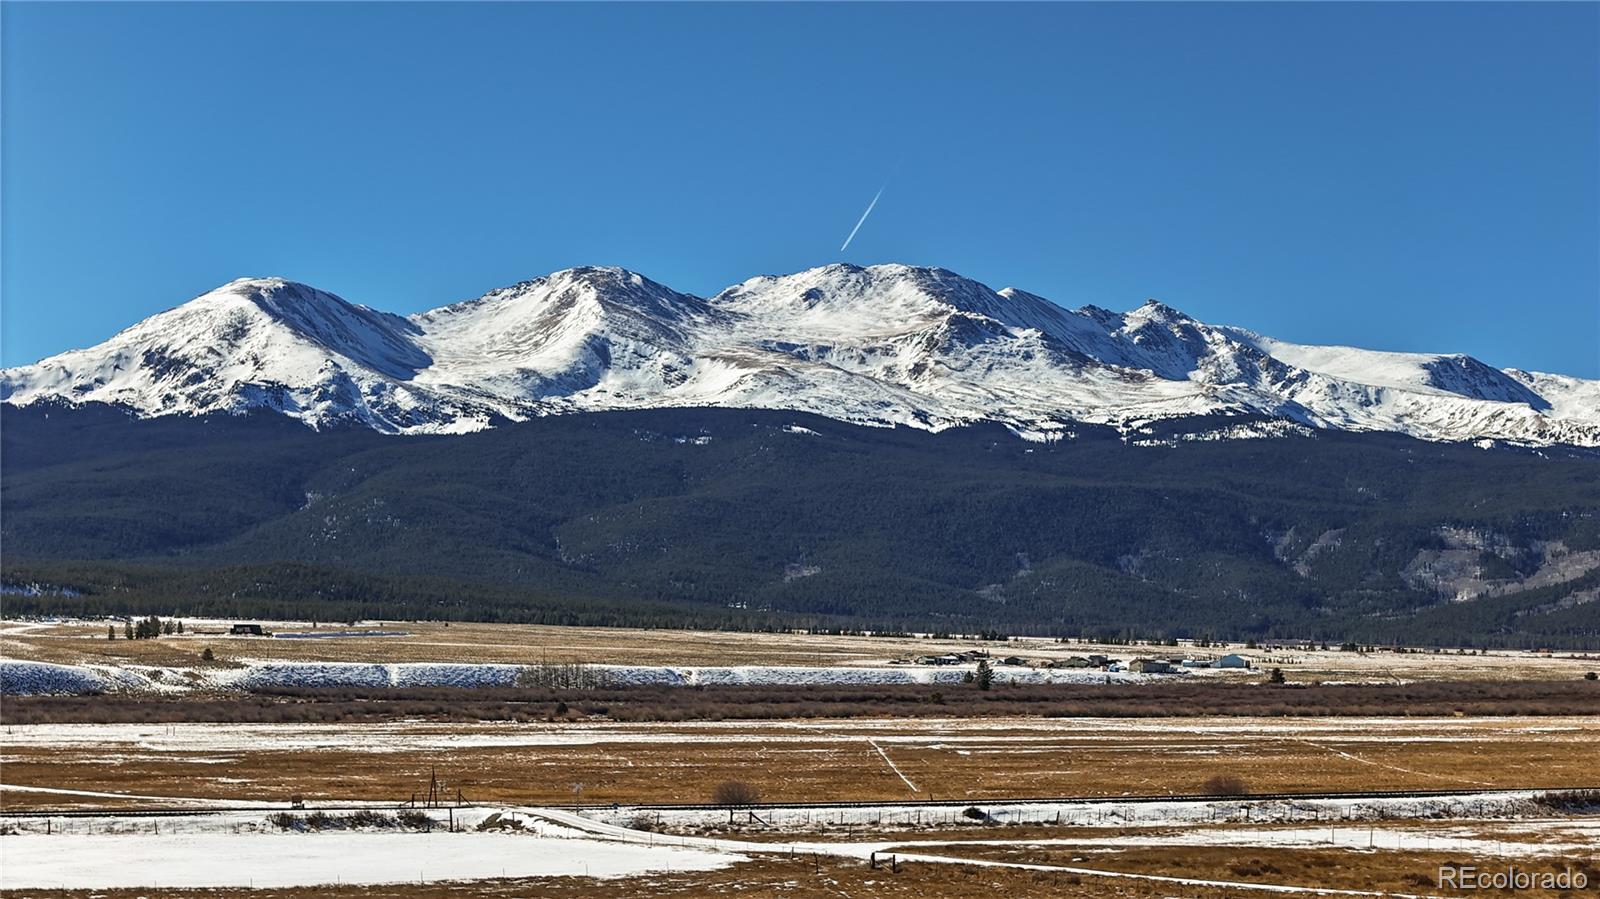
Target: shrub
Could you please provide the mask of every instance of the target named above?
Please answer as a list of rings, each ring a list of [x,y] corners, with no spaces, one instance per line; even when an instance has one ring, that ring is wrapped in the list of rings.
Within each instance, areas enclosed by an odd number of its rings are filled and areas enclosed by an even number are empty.
[[[729,780],[718,784],[713,793],[713,800],[715,804],[723,806],[751,805],[760,801],[760,792],[749,784],[739,780]]]
[[[416,809],[405,809],[398,812],[396,818],[399,824],[404,827],[415,830],[430,830],[438,823],[426,814]]]
[[[1239,776],[1226,774],[1212,776],[1202,783],[1200,790],[1203,795],[1220,796],[1236,796],[1249,794],[1248,784]]]
[[[962,813],[963,817],[973,820],[982,821],[987,821],[989,817],[988,813],[979,808],[974,806],[965,808]]]
[[[606,689],[612,686],[612,677],[607,670],[581,664],[540,663],[523,667],[518,671],[515,682],[517,687],[526,689],[537,688],[572,689]]]
[[[299,817],[289,813],[282,812],[272,814],[268,818],[269,822],[280,829],[289,830],[300,830],[304,829],[304,824]]]
[[[396,819],[371,810],[356,810],[347,815],[345,821],[348,827],[375,827],[388,828],[393,827],[398,823]]]
[[[1600,678],[1600,673],[1593,671],[1585,672],[1584,679],[1590,681],[1595,681]]]
[[[1600,808],[1600,790],[1580,790],[1545,791],[1534,797],[1534,802],[1552,810],[1562,812],[1585,812]]]
[[[201,657],[202,661],[211,662],[215,660],[215,655],[213,651],[210,647],[207,647],[202,650]]]

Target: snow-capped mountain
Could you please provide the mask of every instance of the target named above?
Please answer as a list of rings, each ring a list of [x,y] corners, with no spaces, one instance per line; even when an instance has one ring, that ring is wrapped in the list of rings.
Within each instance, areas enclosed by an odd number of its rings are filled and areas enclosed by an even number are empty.
[[[407,318],[382,312],[277,278],[237,280],[123,331],[102,344],[0,372],[0,399],[19,405],[48,400],[121,404],[145,416],[275,409],[317,427],[352,421],[393,433],[459,432],[540,415],[603,409],[709,406],[793,409],[857,423],[940,429],[987,419],[1004,423],[1026,438],[1053,439],[1081,421],[1133,429],[1151,421],[1209,414],[1263,414],[1318,428],[1399,432],[1434,440],[1600,445],[1600,381],[1491,367],[1467,356],[1396,353],[1286,343],[1238,328],[1205,324],[1154,300],[1126,314],[1091,306],[1072,311],[1016,288],[997,291],[946,270],[895,265],[832,265],[784,276],[754,278],[707,299],[681,293],[616,267],[570,269]]]

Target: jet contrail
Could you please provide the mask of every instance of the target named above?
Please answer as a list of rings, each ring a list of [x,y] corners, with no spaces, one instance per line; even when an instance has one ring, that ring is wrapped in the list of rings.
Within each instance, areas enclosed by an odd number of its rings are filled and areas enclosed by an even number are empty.
[[[874,197],[840,248],[840,252],[844,251],[869,216],[887,186],[887,181],[880,189]]]

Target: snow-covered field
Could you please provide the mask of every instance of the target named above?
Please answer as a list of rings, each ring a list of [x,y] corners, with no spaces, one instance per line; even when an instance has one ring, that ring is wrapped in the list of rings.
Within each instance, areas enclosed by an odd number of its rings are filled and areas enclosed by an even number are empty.
[[[272,827],[260,813],[154,819],[80,819],[54,823],[50,834],[42,833],[43,822],[30,822],[28,832],[0,835],[0,890],[39,888],[106,889],[121,887],[191,888],[233,886],[272,887],[450,881],[508,877],[573,876],[608,878],[656,872],[713,870],[744,860],[740,855],[697,847],[627,843],[593,838],[577,830],[540,822],[521,830],[448,832],[337,831],[312,833],[285,832]],[[468,809],[457,812],[457,823],[471,829],[492,810]],[[445,812],[431,813],[443,821]]]
[[[138,688],[148,680],[137,675],[126,669],[103,667],[96,668],[21,661],[0,661],[0,694],[11,695],[52,694],[79,694]]]
[[[455,881],[507,877],[577,876],[607,878],[670,871],[708,871],[747,861],[754,855],[795,851],[855,859],[885,852],[936,862],[969,863],[962,847],[1066,847],[1091,853],[1134,847],[1207,846],[1342,849],[1352,851],[1432,851],[1505,858],[1583,856],[1600,843],[1600,820],[1549,817],[1474,825],[1459,821],[1406,827],[1328,824],[1314,827],[1235,826],[1185,817],[1160,803],[1139,803],[1120,810],[1124,819],[1141,822],[1137,831],[1078,833],[1064,827],[1058,836],[1007,837],[1005,828],[987,830],[993,837],[966,839],[886,837],[832,841],[754,842],[729,838],[655,834],[627,826],[641,814],[633,809],[607,815],[540,808],[473,807],[428,813],[442,823],[448,814],[459,832],[374,830],[284,831],[259,812],[228,812],[156,819],[108,816],[59,820],[24,819],[8,822],[1,843],[0,889],[55,888],[67,889],[247,887],[306,887],[320,885]],[[903,804],[863,810],[886,824],[907,809]],[[1428,816],[1436,807],[1396,808],[1401,817]],[[1189,825],[1177,830],[1151,827],[1161,820]],[[1471,804],[1476,797],[1466,793],[1454,801]]]
[[[167,692],[201,688],[261,689],[291,687],[508,687],[516,685],[525,666],[505,664],[294,662],[256,661],[239,668],[193,668],[125,665],[62,665],[38,662],[0,661],[0,693],[12,695],[71,694],[141,690]],[[653,666],[599,665],[588,667],[596,675],[615,686],[779,686],[912,684],[955,685],[973,671],[974,665],[849,667],[783,666]],[[995,668],[996,681],[1035,684],[1123,684],[1195,676],[1189,672],[1155,675],[1083,669]],[[1206,673],[1224,676],[1231,672],[1218,670]]]
[[[1336,828],[1340,823],[1443,818],[1505,818],[1544,814],[1549,810],[1533,801],[1536,790],[1429,797],[1389,797],[1277,800],[1247,799],[1214,802],[1143,800],[1082,802],[989,802],[977,800],[961,805],[899,803],[828,808],[802,807],[763,807],[758,814],[767,826],[783,830],[820,832],[838,828],[918,828],[973,824],[964,809],[978,809],[995,825],[1037,825],[1087,827],[1187,827],[1233,823],[1278,823],[1319,822]],[[597,820],[626,826],[642,814],[651,818],[657,826],[670,829],[714,828],[729,823],[726,809],[646,809],[625,807],[591,812]],[[1328,826],[1316,830],[1326,838]]]
[[[587,746],[658,743],[861,744],[871,741],[893,748],[920,746],[957,753],[999,748],[1011,752],[1069,752],[1114,741],[1137,753],[1152,741],[1160,741],[1171,753],[1196,745],[1214,750],[1236,748],[1233,739],[1349,744],[1462,743],[1486,748],[1500,741],[1533,738],[1545,743],[1600,740],[1600,722],[1589,718],[1556,717],[1529,719],[1474,718],[1430,719],[1398,718],[1075,718],[952,718],[819,720],[638,722],[454,722],[442,725],[423,721],[340,723],[192,723],[30,724],[7,727],[0,742],[5,749],[96,749],[113,759],[119,753],[233,753],[253,751],[267,745],[283,752],[349,748],[367,753],[461,751],[469,748]]]
[[[1025,845],[1113,848],[1203,846],[1309,848],[1443,852],[1462,853],[1477,857],[1523,858],[1543,854],[1572,854],[1593,852],[1600,843],[1600,820],[1545,819],[1520,823],[1498,839],[1481,836],[1481,829],[1467,826],[1427,827],[1341,826],[1256,828],[1191,828],[1171,832],[1105,835],[1083,838],[1028,839]],[[1018,845],[1020,841],[999,839],[972,841],[915,841],[912,846],[953,845]]]

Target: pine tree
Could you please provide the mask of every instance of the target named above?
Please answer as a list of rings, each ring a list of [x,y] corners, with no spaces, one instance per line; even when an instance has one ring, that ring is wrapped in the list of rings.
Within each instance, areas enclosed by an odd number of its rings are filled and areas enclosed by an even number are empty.
[[[979,689],[986,691],[990,689],[993,679],[993,671],[987,660],[980,660],[977,667],[975,680]]]
[[[113,641],[116,639],[116,630],[114,625],[108,625],[108,635],[107,639]]]

